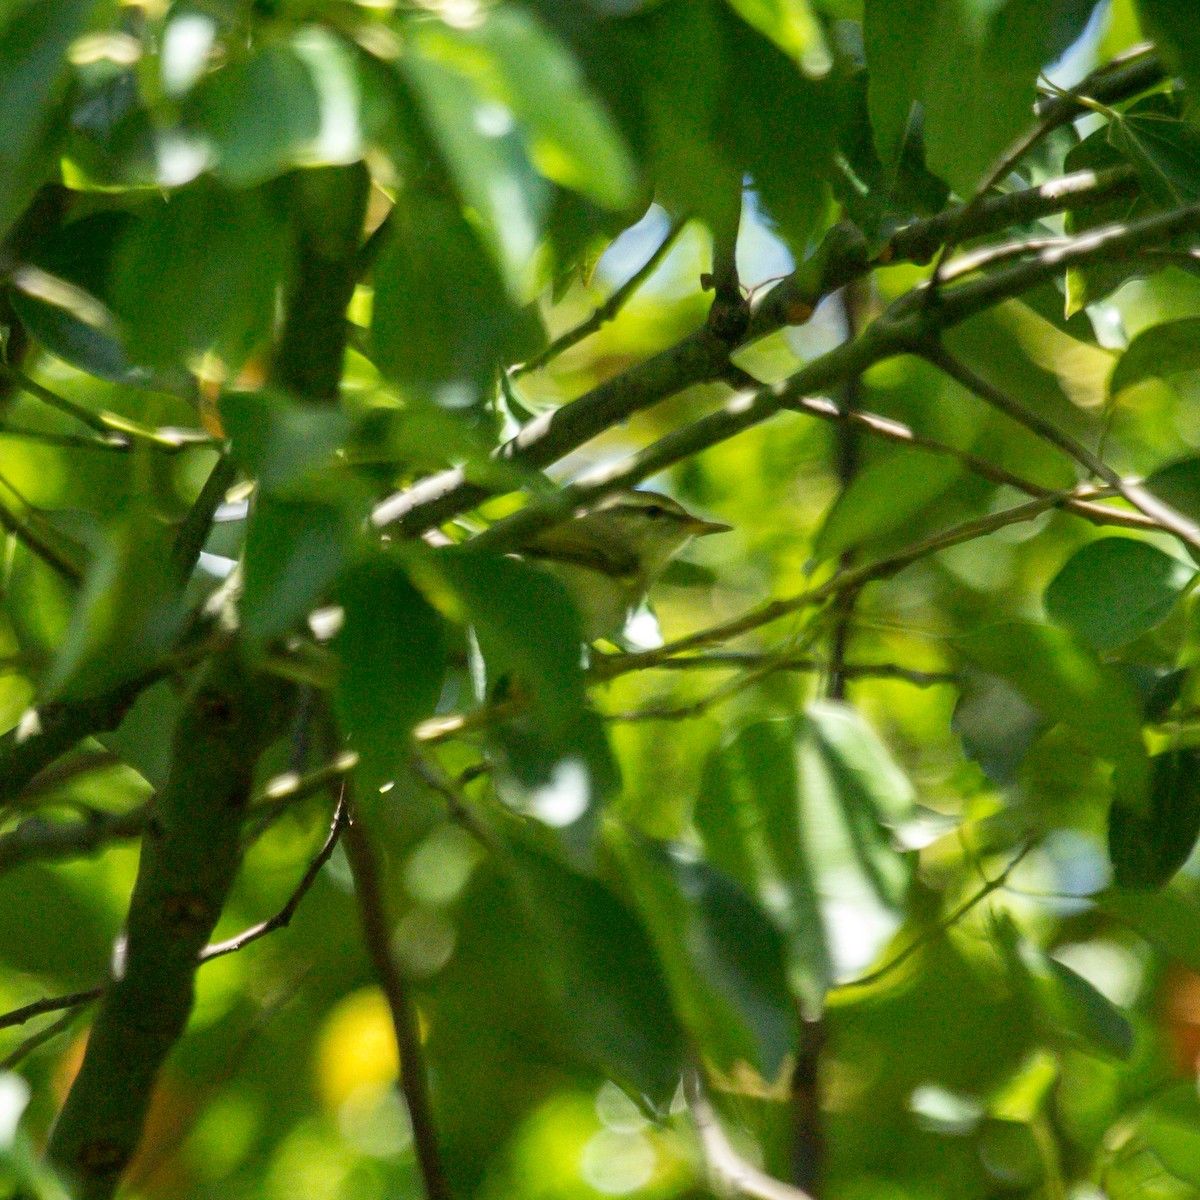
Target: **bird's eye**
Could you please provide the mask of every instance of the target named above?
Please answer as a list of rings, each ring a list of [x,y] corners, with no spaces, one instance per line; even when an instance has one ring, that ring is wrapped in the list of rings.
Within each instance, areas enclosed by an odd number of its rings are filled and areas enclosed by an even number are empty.
[[[650,518],[658,518],[664,516],[666,512],[665,508],[660,505],[653,504],[644,507],[643,510],[644,515]]]

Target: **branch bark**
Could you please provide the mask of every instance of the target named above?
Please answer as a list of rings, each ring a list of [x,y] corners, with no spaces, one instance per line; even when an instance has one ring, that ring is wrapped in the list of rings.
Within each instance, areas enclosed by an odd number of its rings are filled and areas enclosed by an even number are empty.
[[[408,1109],[416,1155],[428,1200],[454,1200],[443,1165],[430,1093],[417,1013],[410,990],[391,954],[391,935],[378,860],[374,846],[358,815],[352,812],[346,835],[346,848],[354,882],[364,942],[378,981],[389,1005],[400,1057],[400,1088]]]
[[[259,754],[280,730],[280,684],[247,674],[232,648],[212,661],[182,716],[175,740],[172,774],[156,805],[154,824],[143,841],[141,861],[127,920],[121,964],[104,995],[81,1066],[51,1136],[49,1158],[77,1184],[80,1200],[108,1200],[136,1150],[158,1070],[183,1032],[192,1007],[199,957],[217,921],[241,860],[240,820],[249,802],[254,766]]]

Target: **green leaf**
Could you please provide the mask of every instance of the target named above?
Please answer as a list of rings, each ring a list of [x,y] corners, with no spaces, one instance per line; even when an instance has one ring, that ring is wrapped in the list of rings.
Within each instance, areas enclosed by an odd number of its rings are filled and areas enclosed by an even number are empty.
[[[1102,910],[1142,936],[1161,952],[1200,975],[1200,907],[1190,889],[1186,892],[1175,885],[1156,891],[1130,891],[1110,888],[1095,898]]]
[[[793,1004],[788,990],[783,944],[772,923],[746,892],[729,877],[667,845],[646,842],[615,830],[609,839],[627,886],[648,928],[674,1000],[675,1009],[701,1053],[720,1072],[737,1080],[749,1070],[766,1083],[775,1080],[795,1046],[796,1028]]]
[[[395,211],[394,227],[375,270],[375,294],[371,335],[377,366],[400,385],[453,409],[477,404],[491,386],[500,364],[525,358],[541,337],[540,323],[533,311],[515,309],[491,260],[456,206],[445,198],[421,190],[403,194]]]
[[[1118,673],[1100,663],[1064,631],[1045,625],[1014,621],[988,625],[958,639],[959,650],[967,660],[1008,682],[1051,721],[1065,724],[1083,738],[1099,756],[1115,760],[1141,756],[1141,715],[1134,691]]]
[[[1077,972],[1045,954],[1021,933],[1013,919],[1005,914],[994,922],[996,940],[1017,986],[1031,1002],[1032,1006],[1053,1032],[1086,1049],[1125,1061],[1131,1056],[1134,1045],[1133,1029],[1126,1015]]]
[[[1133,166],[1146,193],[1160,208],[1171,209],[1194,202],[1200,195],[1200,132],[1165,109],[1164,103],[1144,103],[1108,124],[1109,141]]]
[[[74,699],[98,695],[155,667],[182,627],[185,615],[178,596],[170,558],[175,533],[170,525],[140,505],[119,519],[96,546],[64,640],[41,688],[44,699]]]
[[[1117,362],[1110,379],[1108,389],[1110,397],[1115,398],[1123,391],[1152,378],[1167,378],[1180,373],[1200,369],[1200,318],[1187,318],[1153,325],[1136,336]]]
[[[496,6],[476,28],[460,33],[465,44],[487,54],[486,70],[499,98],[511,108],[521,127],[532,162],[546,178],[585,195],[604,208],[621,210],[629,207],[638,196],[638,174],[618,127],[587,83],[575,59],[557,39],[530,14],[516,7]]]
[[[605,884],[563,866],[526,838],[512,837],[507,842],[508,864],[514,873],[513,890],[521,905],[531,938],[538,947],[541,972],[576,1050],[589,1063],[660,1110],[668,1108],[682,1069],[684,1041],[656,953],[641,923]]]
[[[226,390],[220,398],[220,415],[235,449],[241,469],[257,480],[259,487],[269,491],[287,488],[315,468],[331,463],[334,453],[342,446],[349,428],[349,421],[344,413],[325,404],[305,402],[267,391],[242,392]]]
[[[816,702],[808,706],[807,716],[825,755],[837,773],[844,791],[858,810],[869,814],[881,829],[894,828],[912,820],[915,815],[915,789],[879,737],[858,711],[849,705],[831,702]]]
[[[5,131],[0,143],[0,237],[4,236],[41,184],[56,169],[55,151],[65,132],[66,124],[55,111],[68,83],[67,51],[73,39],[84,30],[95,5],[94,0],[34,0],[14,9],[9,6],[7,23],[0,34],[0,128]]]
[[[912,816],[913,791],[911,785],[861,717],[847,706],[833,703],[810,704],[799,747],[800,788],[803,799],[811,855],[821,875],[821,892],[827,901],[837,898],[861,905],[875,903],[892,912],[900,907],[912,877],[912,860],[894,845],[890,827]]]
[[[1195,1188],[1200,1188],[1200,1105],[1194,1084],[1189,1082],[1177,1085],[1155,1099],[1139,1120],[1139,1131],[1152,1152],[1169,1174]]]
[[[904,449],[870,461],[837,497],[814,541],[813,556],[823,561],[835,557],[848,549],[878,540],[909,526],[925,507],[952,486],[962,473],[961,464],[946,456]]]
[[[381,556],[367,561],[345,573],[337,593],[345,612],[344,625],[334,644],[342,663],[334,698],[340,719],[353,747],[361,755],[362,795],[367,802],[381,785],[391,780],[410,754],[410,733],[415,723],[431,714],[441,691],[447,649],[442,619],[412,583],[401,563]]]
[[[1081,34],[1093,5],[1089,2],[1062,0],[1049,5],[1042,0],[867,0],[864,12],[864,33],[870,81],[870,103],[881,160],[889,164],[902,144],[914,101],[923,104],[925,141],[930,165],[963,196],[969,195],[980,178],[1031,120],[1038,72]]]
[[[711,860],[765,902],[771,896],[773,912],[791,941],[791,969],[811,1004],[818,1005],[833,980],[832,960],[818,895],[817,880],[806,840],[793,723],[780,721],[761,721],[747,725],[714,758],[715,778],[724,782],[726,790],[703,795],[697,804],[696,822]],[[727,805],[727,812],[715,813],[717,804]]]
[[[301,499],[287,500],[265,493],[257,497],[246,536],[243,595],[239,609],[242,629],[249,644],[256,647],[293,629],[312,611],[341,570],[354,534],[353,524],[344,512],[332,505]]]
[[[587,852],[600,804],[613,790],[619,777],[602,721],[589,707],[582,665],[582,632],[571,597],[559,579],[526,561],[464,549],[447,551],[438,561],[474,632],[485,669],[487,686],[493,696],[513,690],[524,699],[527,710],[496,726],[494,734],[505,753],[506,765],[520,790],[513,800],[552,826],[573,829],[585,837],[581,849]]]
[[[295,164],[318,136],[321,128],[321,100],[308,67],[291,47],[275,42],[205,78],[194,92],[203,117],[203,127],[215,148],[217,174],[236,188],[264,182]]]
[[[439,560],[476,633],[480,649],[493,681],[508,672],[514,674],[518,685],[553,731],[560,732],[570,727],[577,713],[588,706],[581,662],[582,631],[566,587],[550,573],[521,560],[469,550],[448,550]]]
[[[1190,0],[1137,0],[1137,7],[1147,32],[1155,41],[1158,49],[1170,67],[1182,75],[1188,85],[1189,95],[1194,98],[1200,90],[1200,47],[1196,39],[1195,9]]]
[[[832,61],[819,24],[807,0],[728,0],[729,4],[741,17],[767,37],[797,63],[805,74],[814,77],[823,75],[829,70]]]
[[[288,238],[285,225],[264,192],[230,191],[207,179],[173,193],[126,236],[114,266],[113,305],[128,326],[130,353],[137,359],[163,365],[186,363],[190,356],[214,350],[234,371],[271,338],[275,314],[276,294],[287,268]]]
[[[519,304],[531,301],[538,285],[536,254],[551,196],[551,190],[531,167],[509,111],[489,96],[479,80],[451,55],[438,55],[439,38],[428,34],[414,38],[411,50],[399,62],[421,102],[452,173],[463,204],[477,216],[482,237],[503,276],[510,297]]]
[[[1099,651],[1108,651],[1123,646],[1157,626],[1169,615],[1196,573],[1185,564],[1144,541],[1123,537],[1106,537],[1089,543],[1071,557],[1047,587],[1044,604],[1051,619],[1067,627]]]
[[[1119,798],[1113,802],[1109,817],[1109,850],[1116,884],[1121,888],[1154,890],[1165,886],[1189,857],[1200,834],[1200,752],[1187,749],[1167,752],[1153,757],[1148,806],[1143,808]]]

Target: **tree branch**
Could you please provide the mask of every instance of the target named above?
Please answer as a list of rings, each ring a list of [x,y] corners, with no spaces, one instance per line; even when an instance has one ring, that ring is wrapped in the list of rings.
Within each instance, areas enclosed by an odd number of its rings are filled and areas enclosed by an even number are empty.
[[[730,350],[705,327],[549,414],[539,417],[495,453],[494,460],[538,470],[553,463],[606,429],[688,387],[720,377]],[[874,263],[860,232],[846,222],[832,227],[817,252],[785,280],[767,293],[753,311],[742,345],[748,345],[785,325],[807,322],[821,299],[882,263],[900,261],[926,262],[949,230],[953,212],[916,222],[899,231]],[[965,236],[980,235],[1066,209],[1092,206],[1136,188],[1136,175],[1127,168],[1103,172],[1079,172],[1018,193],[988,198],[965,226]],[[435,473],[378,504],[371,517],[376,528],[394,527],[401,536],[414,536],[476,506],[493,493],[470,479],[465,467]]]
[[[346,830],[346,848],[354,883],[364,941],[371,962],[390,1009],[400,1057],[400,1087],[407,1106],[412,1127],[414,1147],[428,1200],[453,1200],[442,1162],[438,1135],[434,1119],[417,1013],[408,985],[396,965],[391,952],[391,937],[379,865],[374,846],[359,817],[352,810],[350,823]]]
[[[1145,516],[1192,547],[1200,549],[1200,526],[1144,489],[1141,485],[1127,480],[1081,443],[1043,418],[1030,411],[952,356],[939,344],[931,344],[923,354],[929,361],[990,405],[1024,426],[1041,438],[1062,450],[1101,479]]]
[[[282,684],[246,674],[233,648],[213,660],[182,715],[175,739],[171,776],[155,807],[154,822],[143,841],[141,860],[127,920],[121,970],[105,992],[82,1063],[59,1116],[48,1148],[51,1159],[77,1183],[81,1200],[108,1200],[137,1147],[153,1087],[161,1065],[184,1030],[191,1008],[200,953],[218,919],[241,858],[240,820],[250,799],[253,770],[259,754],[279,731]]]

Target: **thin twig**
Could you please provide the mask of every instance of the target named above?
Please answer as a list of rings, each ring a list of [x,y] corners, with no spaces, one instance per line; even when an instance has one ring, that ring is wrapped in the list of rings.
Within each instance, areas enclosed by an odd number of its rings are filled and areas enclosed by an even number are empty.
[[[922,935],[908,945],[880,968],[838,986],[844,989],[867,987],[897,969],[926,946],[942,936],[975,907],[995,892],[1003,888],[1014,871],[1033,848],[1033,842],[1026,842],[1010,861],[998,877],[986,882],[974,893]]]
[[[1027,428],[1039,437],[1062,450],[1111,487],[1134,507],[1161,527],[1193,547],[1200,548],[1200,526],[1144,489],[1140,484],[1127,480],[1081,443],[1045,419],[1033,412],[981,377],[937,343],[931,343],[922,353],[927,360],[992,406]]]
[[[82,991],[51,997],[46,997],[0,1015],[0,1029],[18,1026],[38,1016],[76,1007],[96,999],[104,990],[104,985]]]
[[[737,617],[668,643],[658,649],[625,655],[606,670],[610,678],[649,667],[689,651],[721,643],[779,620],[803,609],[825,604],[846,590],[862,588],[868,583],[888,578],[923,558],[1006,527],[1034,519],[1062,503],[1063,493],[1039,499],[962,523],[943,532],[924,539],[894,554],[845,572],[838,572],[824,583],[792,596],[784,597],[756,607]]]
[[[810,657],[779,658],[752,652],[721,651],[659,661],[645,668],[674,671],[709,670],[740,670],[770,665],[773,671],[818,672],[828,671],[828,662]],[[848,663],[842,668],[847,678],[899,680],[920,687],[957,683],[961,679],[956,673],[925,671],[888,663],[870,664]],[[591,674],[599,680],[608,678],[605,668],[609,659],[618,664],[624,655],[612,654],[593,663]]]
[[[365,947],[390,1009],[400,1057],[400,1087],[408,1109],[417,1161],[424,1184],[427,1200],[454,1200],[444,1169],[429,1089],[428,1078],[416,1007],[407,982],[398,969],[391,953],[391,939],[380,869],[375,849],[359,817],[353,811],[345,833],[347,855],[351,868]]]
[[[9,367],[2,367],[0,373],[11,380],[22,390],[61,412],[107,439],[114,438],[113,432],[98,414],[58,394],[49,388],[20,371]]]
[[[535,371],[602,328],[616,317],[629,299],[657,269],[676,242],[688,222],[683,218],[672,223],[661,241],[643,265],[623,283],[581,323],[556,338],[537,354],[525,362],[514,366],[509,373],[511,377],[518,377]]]
[[[82,582],[83,572],[63,556],[47,541],[34,531],[28,523],[0,502],[0,527],[12,535],[33,554],[42,560],[70,583],[77,585]]]
[[[66,1031],[77,1018],[88,1001],[84,1001],[70,1007],[56,1020],[37,1032],[22,1040],[13,1051],[0,1062],[0,1073],[14,1070],[25,1058],[61,1033]]]
[[[281,909],[272,917],[223,942],[208,944],[201,953],[200,961],[205,962],[237,951],[276,930],[287,927],[302,901],[317,879],[321,871],[332,855],[345,827],[347,817],[344,793],[338,801],[327,837],[319,852],[311,861],[301,879]]]
[[[1029,480],[956,447],[916,433],[909,427],[893,419],[865,411],[847,412],[824,397],[802,397],[789,405],[790,410],[823,420],[853,422],[881,439],[953,458],[973,473],[1000,485],[1009,486],[1032,497],[1043,497],[1059,494],[1053,489]],[[1111,525],[1161,532],[1161,524],[1139,513],[1133,513],[1105,507],[1091,499],[1073,497],[1062,502],[1062,508],[1098,525]],[[1097,499],[1109,494],[1111,489],[1096,492]]]

